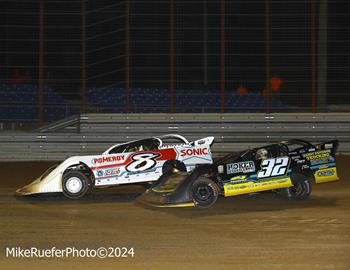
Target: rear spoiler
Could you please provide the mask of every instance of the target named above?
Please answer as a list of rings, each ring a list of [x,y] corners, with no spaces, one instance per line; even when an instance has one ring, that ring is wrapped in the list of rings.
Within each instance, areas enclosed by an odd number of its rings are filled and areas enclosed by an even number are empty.
[[[214,141],[214,137],[212,136],[208,136],[210,137],[206,137],[195,141],[192,143],[196,146],[198,146],[202,145],[207,144],[211,146],[212,145]]]
[[[337,150],[339,144],[338,140],[333,140],[329,141],[315,145],[318,151],[319,150],[326,150],[331,149],[331,153],[334,155],[336,154],[336,150]]]

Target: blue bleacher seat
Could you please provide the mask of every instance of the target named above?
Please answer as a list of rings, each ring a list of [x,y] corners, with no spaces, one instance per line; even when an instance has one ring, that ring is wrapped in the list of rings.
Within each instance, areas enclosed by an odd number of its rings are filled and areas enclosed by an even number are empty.
[[[38,86],[30,84],[22,84],[18,85],[0,84],[0,121],[14,121],[37,122],[38,118]],[[49,86],[44,86],[44,98],[43,102],[44,108],[44,121],[47,123],[61,119],[70,115],[74,112],[68,111],[67,102],[62,96],[58,94]]]
[[[38,97],[37,93],[38,89],[36,85],[14,85],[0,84],[0,121],[21,121],[36,122],[38,118]],[[220,112],[221,102],[221,94],[219,90],[212,90],[190,91],[187,89],[176,90],[175,103],[175,112],[180,113],[215,113]],[[133,88],[129,90],[130,102],[130,111],[136,113],[165,113],[169,112],[170,92],[168,88]],[[87,89],[87,102],[89,107],[89,111],[97,112],[122,113],[126,112],[126,89],[119,87],[92,87]],[[47,123],[58,120],[79,113],[79,106],[73,102],[65,100],[62,96],[58,94],[49,86],[44,86],[44,121]],[[267,105],[267,102],[260,92],[253,92],[243,95],[237,95],[235,91],[227,90],[225,97],[225,112],[264,112]],[[272,110],[279,110],[287,108],[281,101],[278,94],[274,94],[271,99],[271,106]]]

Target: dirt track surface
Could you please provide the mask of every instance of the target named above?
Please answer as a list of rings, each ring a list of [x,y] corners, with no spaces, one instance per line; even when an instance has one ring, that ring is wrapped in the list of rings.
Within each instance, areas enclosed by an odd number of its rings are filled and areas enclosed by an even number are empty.
[[[120,269],[276,269],[350,269],[350,168],[350,157],[341,156],[337,159],[341,181],[327,184],[314,185],[311,199],[301,202],[289,201],[273,194],[261,194],[248,196],[221,198],[213,208],[206,210],[199,210],[191,208],[171,209],[156,209],[146,208],[134,202],[135,197],[143,191],[143,187],[129,186],[97,191],[78,201],[71,201],[60,195],[45,197],[17,198],[13,196],[13,192],[42,173],[51,164],[35,163],[1,164],[0,191],[0,269]],[[135,248],[135,257],[102,259],[94,258],[9,258],[5,257],[5,247],[64,248],[68,246],[79,248],[89,248],[125,246]]]

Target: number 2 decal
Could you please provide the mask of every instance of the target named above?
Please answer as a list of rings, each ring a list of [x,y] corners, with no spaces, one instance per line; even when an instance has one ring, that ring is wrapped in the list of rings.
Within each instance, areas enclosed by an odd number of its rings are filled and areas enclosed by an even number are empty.
[[[155,159],[161,155],[157,153],[140,153],[142,154],[137,154],[133,156],[132,157],[132,162],[130,163],[126,166],[126,170],[130,172],[134,172],[147,170],[153,168],[157,163],[157,161]]]
[[[280,157],[282,158],[267,159],[262,161],[261,165],[261,169],[258,173],[256,178],[276,177],[275,176],[285,175],[288,169],[289,165],[289,158],[287,157]]]

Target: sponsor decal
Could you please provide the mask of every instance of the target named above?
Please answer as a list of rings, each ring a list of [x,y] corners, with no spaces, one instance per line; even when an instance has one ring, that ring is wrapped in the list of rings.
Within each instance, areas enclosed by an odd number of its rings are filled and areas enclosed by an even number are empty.
[[[246,175],[238,175],[240,176],[236,176],[230,179],[231,180],[231,184],[238,184],[247,182],[248,180]]]
[[[319,164],[318,169],[325,169],[329,167],[329,165],[327,164],[323,164],[325,165],[320,165]]]
[[[131,175],[144,174],[154,172],[156,171],[156,168],[153,168],[145,171],[132,171],[131,173],[131,171],[126,174],[130,176]]]
[[[328,159],[329,162],[334,162],[335,160],[335,158],[333,156],[329,156]]]
[[[267,181],[262,183],[261,182],[257,183],[252,183],[252,182],[241,184],[234,184],[236,185],[228,184],[224,185],[225,196],[232,196],[236,195],[249,193],[254,192],[258,192],[266,190],[285,187],[293,185],[292,184],[290,178],[279,178],[281,179],[276,179]]]
[[[254,172],[255,170],[255,165],[253,161],[249,161],[245,162],[241,162],[229,164],[226,165],[227,169],[227,174],[241,173],[245,173]]]
[[[329,169],[329,170],[322,171],[317,173],[317,176],[322,177],[333,176],[335,173],[333,169]]]
[[[208,148],[200,148],[196,149],[184,149],[179,152],[181,152],[181,156],[183,157],[187,156],[202,155],[208,155],[209,151],[208,152]]]
[[[102,177],[104,175],[103,171],[99,170],[97,172],[97,176]]]
[[[110,156],[95,158],[91,161],[94,164],[102,164],[116,162],[120,161],[124,161],[125,157],[124,155],[120,155],[118,156]]]
[[[163,145],[160,147],[158,148],[161,149],[167,149],[179,147],[192,147],[184,143],[182,144],[175,144]]]
[[[329,150],[325,150],[321,151],[318,151],[316,152],[303,154],[303,155],[306,159],[310,161],[315,160],[323,159],[328,158],[328,155],[329,157],[331,151]]]
[[[331,143],[329,144],[325,144],[324,148],[325,146],[325,149],[328,149],[333,148],[333,144]]]
[[[246,180],[234,180],[230,182],[232,183],[230,184],[235,184],[244,183],[248,181]]]
[[[303,155],[309,162],[310,160],[311,165],[316,165],[326,163],[328,163],[330,159],[332,160],[334,159],[330,156],[331,150],[322,150],[324,151],[319,151],[311,153],[307,153]]]
[[[118,167],[119,168],[109,169],[108,169],[104,171],[106,176],[111,175],[118,175],[120,172],[120,168]]]
[[[321,164],[328,163],[328,159],[326,158],[322,159],[319,159],[310,161],[311,163],[311,165],[317,165]]]

